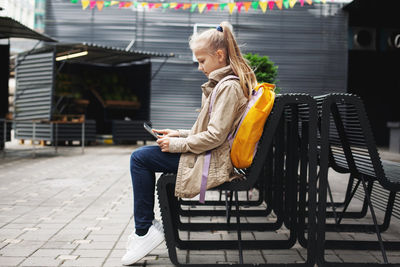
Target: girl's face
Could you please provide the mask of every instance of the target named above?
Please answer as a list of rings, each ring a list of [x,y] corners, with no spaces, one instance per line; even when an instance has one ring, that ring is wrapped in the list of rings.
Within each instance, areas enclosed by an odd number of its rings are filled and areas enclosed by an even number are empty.
[[[193,50],[195,56],[198,62],[198,69],[201,71],[208,77],[211,72],[220,68],[227,66],[226,60],[226,56],[224,51],[220,49],[215,52],[214,54],[210,54],[208,50],[203,48],[201,49],[197,49]]]

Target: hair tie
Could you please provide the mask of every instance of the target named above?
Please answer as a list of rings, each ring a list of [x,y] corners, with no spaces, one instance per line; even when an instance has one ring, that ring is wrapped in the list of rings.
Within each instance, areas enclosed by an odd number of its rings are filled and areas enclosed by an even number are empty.
[[[217,31],[222,32],[223,32],[223,28],[221,26],[217,26],[216,29]]]

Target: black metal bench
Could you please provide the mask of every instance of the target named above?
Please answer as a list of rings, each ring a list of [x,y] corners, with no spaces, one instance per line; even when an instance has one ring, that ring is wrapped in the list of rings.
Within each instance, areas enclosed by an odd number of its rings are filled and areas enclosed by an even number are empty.
[[[246,179],[233,181],[219,186],[214,190],[225,190],[235,197],[236,212],[232,214],[236,217],[236,223],[181,223],[179,217],[180,201],[174,197],[175,174],[164,174],[159,178],[157,185],[161,214],[163,219],[166,241],[170,259],[173,264],[181,266],[213,266],[209,264],[188,264],[179,262],[176,249],[191,250],[206,250],[239,249],[239,266],[254,266],[250,264],[243,264],[243,250],[260,249],[287,249],[293,247],[300,232],[306,230],[308,234],[307,255],[307,262],[288,264],[270,264],[260,263],[259,266],[314,266],[316,249],[315,244],[316,223],[315,219],[316,199],[316,134],[317,116],[315,100],[310,96],[302,94],[277,95],[273,109],[267,121],[252,165],[247,172]],[[266,220],[267,214],[262,214],[266,221],[259,223],[241,222],[242,210],[244,201],[239,201],[238,191],[247,191],[260,181],[265,186],[263,190],[269,194],[265,199],[280,221],[280,227],[284,222],[289,231],[289,238],[282,240],[242,240],[241,236],[242,230],[272,231],[277,227]],[[180,240],[179,231],[207,231],[215,230],[237,230],[237,240]],[[298,203],[299,188],[304,189]],[[308,209],[308,219],[304,217],[305,209]],[[218,266],[232,266],[232,264],[214,264]],[[299,139],[298,132],[302,133]],[[308,112],[300,112],[304,109]]]
[[[400,242],[392,241],[382,241],[380,233],[388,228],[396,194],[400,189],[400,170],[399,165],[381,162],[375,143],[366,113],[361,99],[354,95],[344,94],[330,94],[316,97],[320,114],[321,123],[320,134],[320,162],[319,185],[318,224],[318,254],[317,261],[319,266],[375,266],[380,264],[368,263],[333,263],[325,261],[325,249],[381,250],[384,262],[388,263],[385,249],[396,250],[400,249]],[[365,201],[368,205],[374,224],[349,224],[339,227],[340,221],[336,220],[334,226],[326,224],[326,218],[328,179],[328,171],[330,167],[340,172],[350,174],[350,182],[353,178],[357,182],[356,186],[348,186],[344,206],[341,216],[346,213],[346,209],[354,194],[354,189],[361,183],[365,196]],[[372,185],[377,182],[390,192],[386,208],[384,222],[379,226],[371,200]],[[333,230],[338,231],[367,232],[375,232],[379,241],[353,240],[326,240],[324,232]]]

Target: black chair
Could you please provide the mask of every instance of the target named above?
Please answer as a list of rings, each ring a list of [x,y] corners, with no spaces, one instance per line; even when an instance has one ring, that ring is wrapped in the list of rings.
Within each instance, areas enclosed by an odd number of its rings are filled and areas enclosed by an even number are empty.
[[[243,265],[243,250],[258,249],[287,249],[293,247],[298,237],[298,232],[307,229],[309,241],[307,247],[307,261],[303,263],[283,264],[262,264],[258,266],[314,266],[316,249],[315,245],[316,221],[315,223],[316,193],[315,179],[316,175],[316,134],[317,116],[315,100],[310,96],[298,94],[277,95],[273,109],[267,121],[252,165],[248,171],[246,179],[233,181],[219,186],[214,190],[228,190],[235,199],[236,212],[232,215],[236,216],[236,223],[196,223],[187,223],[185,228],[179,218],[179,201],[174,196],[175,174],[163,174],[157,182],[157,187],[161,213],[164,225],[166,241],[170,258],[173,264],[180,266],[211,266],[213,265],[189,264],[179,263],[176,248],[187,250],[205,250],[238,249],[240,266],[254,266],[252,265]],[[242,212],[238,195],[238,191],[247,191],[260,181],[265,185],[265,190],[270,193],[269,204],[279,220],[281,226],[284,221],[290,231],[288,240],[242,240],[241,235],[243,230],[271,231],[277,228],[267,221],[259,223],[241,223]],[[179,230],[197,231],[207,231],[216,229],[231,230],[237,230],[237,240],[181,240],[179,236]],[[307,191],[308,207],[304,206],[306,202],[298,203],[299,178],[307,181],[308,187]],[[308,209],[307,228],[305,219],[299,219],[299,214],[303,214],[306,208]],[[299,116],[300,111],[306,105],[308,109],[307,116]],[[303,136],[298,139],[299,124],[302,125]],[[306,120],[300,123],[300,118]],[[304,223],[299,228],[298,223]],[[212,225],[220,225],[219,228]],[[225,266],[219,264],[215,266]]]
[[[354,95],[344,94],[330,94],[316,97],[319,106],[321,119],[321,133],[319,188],[317,248],[319,247],[317,261],[319,266],[381,266],[377,263],[334,263],[325,261],[325,249],[381,250],[384,262],[388,264],[386,250],[400,250],[400,242],[392,241],[382,241],[380,233],[388,228],[396,194],[400,189],[400,168],[396,165],[381,162],[375,143],[367,116],[361,99]],[[326,223],[327,194],[328,182],[328,170],[333,162],[346,172],[350,173],[352,178],[357,180],[357,184],[362,184],[365,196],[374,224],[348,224],[343,228],[339,227],[337,222],[330,229]],[[384,189],[390,191],[385,212],[385,217],[382,226],[378,224],[371,198],[371,190],[373,182],[378,182]],[[338,231],[373,232],[377,235],[377,241],[353,240],[326,240],[324,232],[334,230]],[[346,198],[345,209],[352,196]]]

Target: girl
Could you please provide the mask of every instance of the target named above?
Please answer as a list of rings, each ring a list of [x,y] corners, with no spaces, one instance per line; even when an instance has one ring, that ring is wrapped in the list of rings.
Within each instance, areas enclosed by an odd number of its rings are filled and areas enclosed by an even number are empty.
[[[150,146],[142,147],[133,152],[131,156],[131,175],[133,187],[135,230],[128,239],[126,254],[122,257],[122,264],[127,265],[133,264],[148,254],[164,240],[162,225],[154,219],[155,172],[169,172],[177,173],[175,192],[176,197],[192,198],[199,193],[202,176],[204,159],[207,151],[211,151],[211,156],[206,187],[211,188],[236,178],[230,158],[230,147],[227,138],[236,128],[245,109],[251,90],[257,85],[256,76],[243,57],[228,22],[223,22],[215,29],[210,29],[200,34],[194,34],[189,41],[190,47],[199,63],[198,67],[208,78],[208,82],[202,85],[202,107],[198,117],[191,130],[152,130],[162,136],[157,141],[158,146]],[[229,79],[222,82],[214,93],[211,117],[209,114],[209,109],[212,93],[218,82],[228,75],[235,75],[239,79]]]

